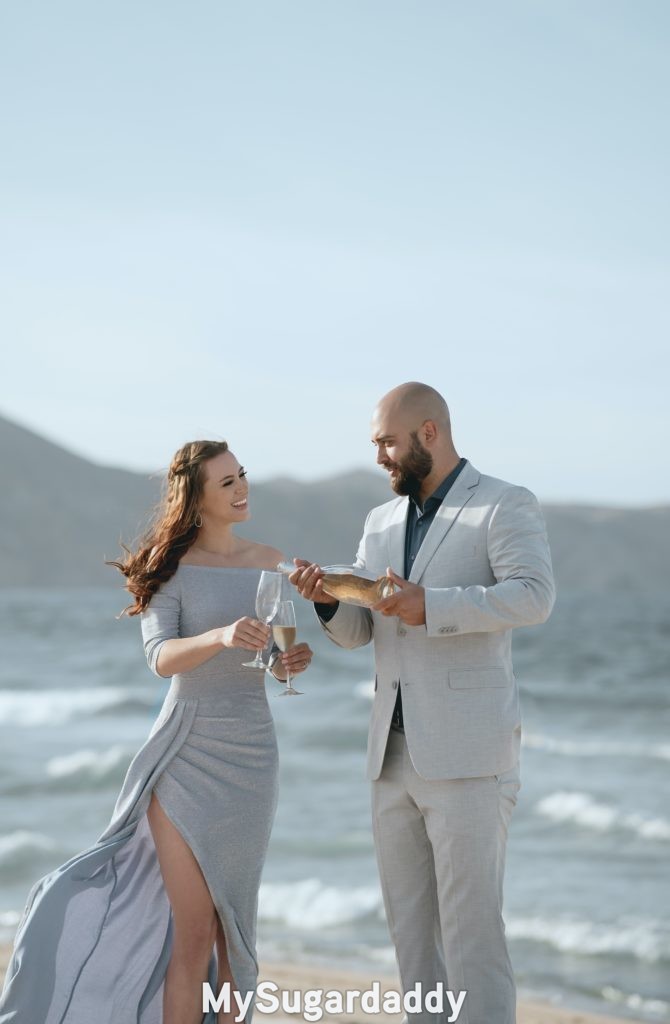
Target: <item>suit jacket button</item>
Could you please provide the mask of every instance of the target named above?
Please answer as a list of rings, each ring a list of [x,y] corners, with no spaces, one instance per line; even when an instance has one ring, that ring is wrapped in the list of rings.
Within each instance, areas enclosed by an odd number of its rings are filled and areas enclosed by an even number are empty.
[[[397,680],[393,680],[392,685],[393,690],[397,689],[398,683],[398,681]]]
[[[401,636],[405,636],[407,632],[407,631],[404,627],[400,627],[398,630],[398,634]]]

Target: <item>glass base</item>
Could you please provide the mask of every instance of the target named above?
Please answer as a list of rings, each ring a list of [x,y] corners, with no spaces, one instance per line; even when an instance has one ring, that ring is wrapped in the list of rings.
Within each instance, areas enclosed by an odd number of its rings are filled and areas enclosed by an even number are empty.
[[[257,654],[253,661],[241,663],[243,667],[266,670],[268,667],[264,661]]]
[[[285,688],[280,694],[276,695],[280,697],[286,696],[297,695],[302,695],[304,691],[298,691],[292,687]]]

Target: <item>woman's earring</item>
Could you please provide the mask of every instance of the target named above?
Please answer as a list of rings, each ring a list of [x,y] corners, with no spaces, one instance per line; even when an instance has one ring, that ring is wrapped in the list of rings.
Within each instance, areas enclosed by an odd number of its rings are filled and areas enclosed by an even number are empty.
[[[195,517],[194,522],[194,526],[197,528],[201,528],[203,524],[202,516],[200,512],[201,511],[198,511]]]

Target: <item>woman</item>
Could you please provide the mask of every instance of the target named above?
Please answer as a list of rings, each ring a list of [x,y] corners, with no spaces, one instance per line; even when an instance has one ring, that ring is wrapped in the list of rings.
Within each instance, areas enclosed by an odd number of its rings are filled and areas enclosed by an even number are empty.
[[[244,997],[256,988],[255,926],[258,888],[276,803],[277,755],[275,733],[261,674],[241,666],[248,653],[267,645],[270,629],[254,617],[255,594],[261,570],[274,568],[283,556],[277,549],[236,537],[232,528],[249,517],[247,475],[225,442],[198,441],[181,447],[170,464],[167,494],[154,525],[136,553],[115,564],[127,578],[127,587],[135,599],[128,614],[140,614],[149,667],[159,676],[173,678],[161,712],[147,740],[130,766],[110,823],[97,844],[37,883],[29,895],[0,1003],[0,1024],[198,1024],[202,1021],[202,983],[208,980],[215,993],[227,982]],[[274,660],[272,672],[279,679],[305,670],[313,653],[301,642]],[[233,1000],[230,1013],[219,1010],[218,1023],[230,1024],[238,1010]],[[218,1020],[210,1009],[205,1022]]]

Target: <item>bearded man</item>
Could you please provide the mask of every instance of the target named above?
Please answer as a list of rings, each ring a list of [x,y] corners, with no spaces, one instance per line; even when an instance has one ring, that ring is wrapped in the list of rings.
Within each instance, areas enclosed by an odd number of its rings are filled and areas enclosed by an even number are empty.
[[[329,639],[347,649],[374,641],[376,669],[375,692],[369,732],[367,769],[372,785],[373,831],[385,907],[404,993],[420,983],[425,994],[442,985],[455,993],[466,991],[459,1024],[515,1024],[515,987],[502,918],[504,864],[508,826],[519,788],[520,717],[518,692],[511,661],[511,629],[545,622],[553,606],[555,593],[545,526],[536,497],[526,489],[480,473],[454,449],[447,403],[434,388],[413,381],[395,388],[380,400],[372,417],[372,441],[397,498],[369,512],[354,565],[378,575],[387,572],[399,589],[370,609],[337,602],[321,589],[322,568],[297,558],[291,580],[315,608]],[[446,1016],[422,1009],[411,1017],[421,1024],[443,1022]]]

